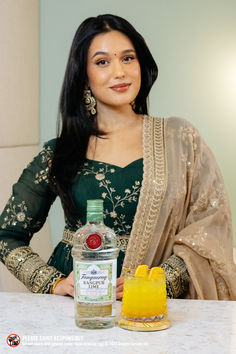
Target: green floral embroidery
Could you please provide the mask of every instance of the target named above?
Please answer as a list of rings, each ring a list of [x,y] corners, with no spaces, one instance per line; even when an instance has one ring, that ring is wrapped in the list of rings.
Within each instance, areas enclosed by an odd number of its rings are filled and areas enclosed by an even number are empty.
[[[127,224],[125,220],[125,215],[117,212],[117,207],[125,208],[126,204],[131,202],[137,203],[137,201],[141,187],[140,181],[135,181],[131,189],[125,188],[123,196],[117,194],[116,189],[111,186],[111,181],[105,176],[109,173],[115,173],[116,169],[102,162],[98,163],[99,167],[92,166],[90,167],[88,162],[86,162],[82,171],[77,173],[82,173],[85,175],[89,175],[93,174],[95,178],[98,182],[98,186],[102,189],[101,194],[102,198],[110,201],[111,205],[110,211],[107,209],[104,210],[104,219],[108,216],[114,219],[113,224],[115,228],[116,233],[129,235],[132,227],[132,226]]]

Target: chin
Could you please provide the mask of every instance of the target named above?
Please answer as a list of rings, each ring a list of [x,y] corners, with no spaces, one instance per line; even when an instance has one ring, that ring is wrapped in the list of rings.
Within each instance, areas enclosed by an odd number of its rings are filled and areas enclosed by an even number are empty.
[[[106,106],[112,108],[118,108],[124,106],[130,106],[130,104],[136,97],[136,95],[126,95],[126,98],[125,95],[121,96],[123,94],[118,94],[118,95],[111,97],[109,97],[106,101],[97,99],[97,104],[98,102],[102,105],[100,106]],[[105,94],[104,97],[106,97]]]
[[[116,106],[125,106],[130,105],[130,104],[134,99],[135,101],[136,96],[131,96],[133,97],[127,97],[122,99],[122,97],[119,97],[119,99],[111,101],[110,104]]]

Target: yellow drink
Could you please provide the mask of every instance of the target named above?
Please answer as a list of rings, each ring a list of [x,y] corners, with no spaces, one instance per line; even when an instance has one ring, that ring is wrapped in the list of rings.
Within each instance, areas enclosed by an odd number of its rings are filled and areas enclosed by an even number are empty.
[[[163,272],[160,272],[158,276],[156,276],[154,280],[147,276],[135,276],[130,273],[126,273],[125,275],[122,306],[122,315],[129,318],[141,319],[159,316],[166,314],[167,310],[167,303],[166,284],[164,274]]]

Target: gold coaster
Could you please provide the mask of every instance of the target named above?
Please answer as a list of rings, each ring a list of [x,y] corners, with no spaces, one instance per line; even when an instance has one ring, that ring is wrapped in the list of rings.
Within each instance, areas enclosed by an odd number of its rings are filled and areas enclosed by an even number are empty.
[[[120,326],[122,328],[135,331],[156,331],[163,330],[169,328],[171,324],[169,320],[166,318],[163,319],[158,321],[148,322],[136,321],[128,320],[122,317],[118,320],[118,326]]]

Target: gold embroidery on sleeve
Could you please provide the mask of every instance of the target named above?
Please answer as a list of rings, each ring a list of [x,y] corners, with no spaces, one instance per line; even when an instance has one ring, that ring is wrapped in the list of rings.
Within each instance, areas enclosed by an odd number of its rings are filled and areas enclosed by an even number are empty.
[[[6,205],[6,209],[5,211],[7,215],[4,217],[3,221],[4,221],[2,225],[1,226],[2,229],[6,229],[8,225],[9,226],[22,226],[25,230],[29,227],[33,229],[37,229],[41,226],[42,222],[38,220],[38,221],[34,222],[32,218],[27,215],[28,209],[28,205],[27,207],[26,201],[16,202],[15,197],[11,196]]]
[[[7,214],[4,219],[4,223],[0,226],[4,229],[8,226],[15,226],[20,225],[24,227],[26,230],[27,226],[29,226],[32,219],[26,215],[28,208],[25,201],[18,203],[15,202],[15,198],[16,197],[12,196],[7,203],[6,214],[7,212]]]
[[[8,244],[8,243],[3,241],[2,239],[0,242],[0,257],[5,264],[5,262],[7,257],[10,253],[11,250],[9,249]]]
[[[188,288],[188,286],[190,278],[185,264],[183,260],[179,257],[175,255],[172,255],[168,260],[161,265],[165,273],[167,289],[167,293],[168,297],[173,298],[177,298],[185,292]]]
[[[24,284],[31,292],[36,293],[45,293],[49,292],[50,287],[56,279],[64,275],[59,272],[53,267],[48,265],[40,258],[38,254],[34,253],[32,249],[28,246],[23,246],[12,250],[5,260],[5,264],[10,272]]]
[[[62,242],[63,242],[72,246],[73,246],[73,243],[75,232],[68,229],[64,229],[62,240]]]
[[[34,183],[37,184],[38,184],[44,181],[45,183],[49,183],[49,173],[52,161],[53,154],[53,150],[52,150],[49,145],[48,147],[44,147],[42,151],[38,154],[41,156],[41,162],[44,164],[46,164],[46,167],[35,174],[35,178]]]

